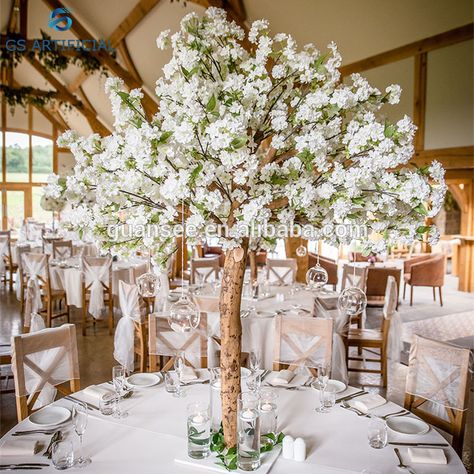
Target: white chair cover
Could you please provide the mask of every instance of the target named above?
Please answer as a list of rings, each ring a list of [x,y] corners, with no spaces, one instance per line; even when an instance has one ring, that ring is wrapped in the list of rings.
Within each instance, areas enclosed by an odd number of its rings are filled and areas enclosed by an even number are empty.
[[[112,263],[112,257],[107,257],[99,260],[99,258],[94,258],[94,263],[103,262],[99,265],[94,265],[90,264],[86,256],[83,260],[83,267],[85,284],[88,288],[90,284],[90,295],[88,311],[95,319],[100,319],[102,311],[105,307],[104,302],[104,285],[109,286],[109,274]]]
[[[140,297],[137,286],[128,284],[119,280],[119,302],[122,316],[118,322],[115,332],[114,341],[114,359],[118,362],[129,372],[134,372],[134,321],[140,322],[145,316],[146,311],[143,302],[140,302]]]
[[[42,307],[40,284],[40,277],[43,281],[47,281],[47,265],[48,259],[47,255],[38,253],[24,253],[22,256],[22,270],[27,277],[27,281],[25,295],[25,316],[24,327],[30,327],[30,317],[32,313],[36,313],[40,311]]]
[[[67,259],[72,257],[73,256],[73,252],[72,247],[67,246],[63,246],[59,245],[61,246],[54,246],[53,249],[53,253],[54,253],[53,257],[57,259]]]
[[[0,236],[0,276],[4,275],[6,270],[4,258],[4,256],[8,256],[8,250],[9,240],[8,236]]]
[[[383,312],[384,319],[390,321],[387,342],[387,359],[388,379],[395,378],[400,361],[400,354],[402,350],[402,322],[399,314],[396,310],[398,298],[398,292],[396,279],[392,276],[389,276],[387,280]]]
[[[472,355],[469,349],[462,348],[445,343],[436,341],[418,336],[415,336],[411,347],[406,387],[406,393],[427,400],[422,406],[423,411],[427,411],[440,418],[448,420],[450,411],[462,411],[467,410],[465,396],[468,373],[472,366]]]
[[[42,224],[34,222],[27,222],[26,225],[25,229],[26,233],[26,240],[31,241],[36,241],[41,240],[42,236],[42,232],[45,227],[45,224]]]
[[[343,274],[341,291],[349,287],[355,287],[359,288],[365,292],[366,291],[367,277],[368,270],[367,267],[363,267],[356,265],[350,265],[346,264],[343,268]]]
[[[292,258],[284,259],[277,259],[267,258],[266,267],[266,272],[267,280],[273,284],[282,285],[292,284],[295,282],[297,267],[296,259]]]
[[[22,284],[20,275],[22,267],[22,254],[31,252],[31,245],[24,245],[18,246],[18,244],[15,248],[14,255],[16,255],[16,259],[18,266],[16,273],[15,285],[15,289],[17,300],[21,301],[21,284]]]

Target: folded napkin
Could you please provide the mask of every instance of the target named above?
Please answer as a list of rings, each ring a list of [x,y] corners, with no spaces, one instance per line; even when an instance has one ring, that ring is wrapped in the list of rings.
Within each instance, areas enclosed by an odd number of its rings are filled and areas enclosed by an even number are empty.
[[[432,448],[428,448],[408,447],[408,453],[412,463],[438,464],[447,464],[447,459],[443,449]]]
[[[280,370],[279,372],[271,374],[267,379],[267,381],[270,385],[279,386],[277,385],[290,386],[297,386],[304,385],[308,379],[308,375],[296,375],[293,371],[287,370]]]
[[[355,408],[361,411],[366,413],[373,409],[383,405],[386,403],[386,400],[378,394],[370,393],[356,398],[349,403]]]
[[[196,372],[192,367],[186,366],[185,366],[182,371],[181,376],[181,382],[184,383],[188,383],[196,380],[199,378],[197,373]]]
[[[38,454],[45,450],[45,441],[40,441],[32,439],[18,438],[11,438],[6,440],[4,444],[0,448],[0,452],[1,456],[29,456],[33,455]]]
[[[105,387],[97,385],[92,385],[84,389],[83,393],[86,395],[96,399],[96,400],[100,400],[101,399],[103,395],[107,394],[114,393],[114,391]]]

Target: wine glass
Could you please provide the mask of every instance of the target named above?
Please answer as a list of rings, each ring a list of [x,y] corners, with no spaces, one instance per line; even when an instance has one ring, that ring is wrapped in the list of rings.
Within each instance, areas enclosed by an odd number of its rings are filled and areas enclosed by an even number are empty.
[[[121,396],[124,389],[125,381],[125,376],[126,372],[124,367],[119,365],[120,366],[114,366],[112,372],[113,383],[116,394],[116,404],[115,409],[113,415],[114,418],[124,418],[128,416],[128,411],[121,411],[120,406]]]
[[[75,461],[74,465],[77,467],[85,467],[91,463],[91,458],[84,457],[83,450],[83,436],[85,432],[87,426],[88,418],[88,411],[86,404],[82,402],[78,402],[73,405],[72,417],[74,429],[76,433],[80,439],[80,455]]]
[[[185,364],[185,356],[184,351],[177,351],[174,361],[174,368],[176,373],[178,377],[178,382],[176,394],[176,397],[180,397],[183,396],[183,392],[181,388],[181,380],[182,374]]]
[[[326,363],[320,363],[317,367],[317,381],[320,393],[320,407],[315,410],[321,413],[325,413],[328,411],[325,406],[325,389],[327,385],[329,378],[330,369],[330,365]]]
[[[257,372],[260,366],[260,359],[258,353],[253,350],[249,352],[249,364],[251,372],[253,373]]]

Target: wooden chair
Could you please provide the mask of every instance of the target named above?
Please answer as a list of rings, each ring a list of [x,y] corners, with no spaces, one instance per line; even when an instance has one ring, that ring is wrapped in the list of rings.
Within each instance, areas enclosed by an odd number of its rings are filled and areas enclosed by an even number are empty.
[[[439,290],[440,306],[443,306],[442,293],[442,286],[444,285],[444,281],[446,270],[446,257],[442,254],[435,254],[430,258],[410,264],[410,272],[404,274],[404,288],[403,297],[405,297],[406,284],[410,285],[410,306],[413,306],[413,288],[416,286],[425,286],[432,287],[434,301],[436,301],[436,287]]]
[[[387,387],[387,356],[388,338],[391,320],[396,310],[398,296],[396,279],[392,276],[389,276],[386,283],[385,302],[383,310],[383,320],[380,330],[355,328],[349,328],[346,343],[347,362],[348,371],[356,372],[375,373],[380,373],[382,377],[383,386]],[[373,358],[349,357],[348,352],[350,347],[357,347],[359,354],[365,349],[378,349],[380,352],[380,358]],[[348,361],[360,361],[362,360],[369,362],[375,362],[380,364],[380,369],[359,368],[351,368]]]
[[[80,390],[80,381],[78,356],[75,327],[73,324],[66,324],[59,327],[22,335],[12,336],[12,369],[14,376],[17,413],[18,421],[22,420],[35,410],[34,405],[46,384],[51,384],[62,394],[66,395]],[[30,374],[34,374],[33,380]]]
[[[190,280],[191,284],[198,283],[205,283],[218,280],[220,271],[219,257],[207,257],[203,258],[192,258],[191,263],[190,270],[191,268]]]
[[[334,323],[332,319],[301,317],[292,317],[277,315],[275,318],[275,342],[273,370],[280,370],[283,368],[294,371],[302,366],[306,367],[315,375],[318,364],[323,363],[330,365],[332,357],[333,325]]]
[[[71,240],[53,240],[52,243],[52,255],[53,259],[65,259],[73,257],[73,246]]]
[[[267,258],[266,263],[266,278],[271,282],[281,285],[292,284],[295,282],[297,270],[297,264],[295,258],[278,259]]]
[[[11,292],[13,289],[13,283],[14,279],[13,276],[18,268],[17,263],[14,263],[12,256],[11,235],[11,230],[5,231],[0,231],[0,257],[3,261],[5,270],[4,276],[4,280],[5,284],[9,283],[9,288]]]
[[[197,329],[188,333],[177,333],[171,329],[166,316],[155,313],[149,315],[148,323],[149,333],[148,345],[149,359],[149,369],[152,373],[158,369],[158,356],[160,359],[159,367],[161,371],[169,371],[173,366],[176,353],[182,351],[185,353],[185,361],[186,365],[196,368],[199,364],[189,358],[190,351],[193,350],[192,355],[196,355],[201,367],[207,368],[207,350],[208,346],[207,333],[207,317],[201,313],[200,323]]]
[[[95,327],[96,320],[100,315],[96,314],[89,318],[89,306],[94,289],[102,294],[103,307],[107,308],[109,335],[113,334],[114,324],[114,315],[113,311],[114,303],[112,281],[112,259],[110,256],[104,257],[90,257],[84,256],[82,260],[84,275],[84,280],[82,286],[82,336],[86,335],[88,327]]]
[[[452,436],[452,446],[461,457],[462,451],[465,425],[468,413],[468,396],[470,376],[469,374],[470,350],[418,336],[415,336],[410,353],[404,407],[416,415]]]
[[[46,317],[46,326],[51,328],[53,320],[65,316],[69,324],[70,320],[70,309],[67,303],[67,296],[64,290],[52,288],[49,269],[49,256],[41,253],[22,253],[21,275],[20,277],[24,282],[25,292],[24,322],[25,320],[24,330],[29,331],[29,321],[31,309],[31,302],[35,297],[34,292],[38,290],[40,291],[42,306],[38,312]]]
[[[119,303],[122,314],[122,318],[129,318],[133,323],[133,336],[133,341],[123,340],[118,340],[119,328],[122,324],[119,319],[116,330],[114,344],[114,356],[118,362],[125,366],[124,362],[116,358],[116,352],[120,343],[133,345],[133,352],[138,358],[139,368],[141,372],[145,372],[147,367],[148,358],[147,337],[147,330],[148,326],[147,315],[148,313],[144,299],[140,296],[136,285],[131,285],[123,281],[119,281]],[[128,333],[126,328],[119,337],[124,338],[129,338]],[[135,371],[135,365],[133,361],[133,367],[126,367],[131,371]]]
[[[397,293],[400,294],[401,269],[393,267],[373,267],[369,266],[368,268],[366,289],[367,301],[367,306],[383,306],[385,302],[385,297],[388,278],[389,276],[393,276],[395,278],[397,286]]]

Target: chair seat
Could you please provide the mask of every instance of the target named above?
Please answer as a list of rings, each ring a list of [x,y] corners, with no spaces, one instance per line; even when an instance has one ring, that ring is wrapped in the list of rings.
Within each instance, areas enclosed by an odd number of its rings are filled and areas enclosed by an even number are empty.
[[[404,276],[404,280],[405,282],[409,282],[411,277],[411,274],[409,273],[405,273]]]
[[[371,329],[367,329],[351,328],[348,333],[349,343],[351,340],[356,341],[368,340],[373,341],[382,341],[382,333],[378,330]]]

